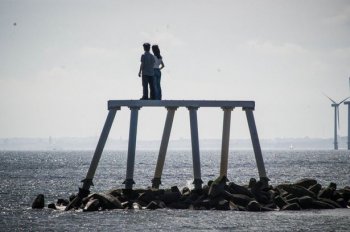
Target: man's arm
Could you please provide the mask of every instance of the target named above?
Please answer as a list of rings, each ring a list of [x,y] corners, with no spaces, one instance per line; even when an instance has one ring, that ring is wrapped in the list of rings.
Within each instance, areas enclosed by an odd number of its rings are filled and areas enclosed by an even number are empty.
[[[143,66],[143,62],[142,64],[141,62],[139,71],[138,76],[141,77],[142,70]]]

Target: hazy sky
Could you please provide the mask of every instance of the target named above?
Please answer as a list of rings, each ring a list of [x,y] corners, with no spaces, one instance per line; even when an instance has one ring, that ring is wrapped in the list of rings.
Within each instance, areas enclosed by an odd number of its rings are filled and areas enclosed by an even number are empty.
[[[256,100],[255,115],[260,138],[291,137],[333,137],[333,110],[323,92],[338,102],[349,95],[350,58],[350,1],[294,1],[233,1],[179,0],[135,1],[131,0],[121,1],[68,1],[0,0],[0,137],[26,137],[99,136],[107,114],[107,99],[140,99],[142,90],[140,79],[137,75],[144,42],[159,43],[166,67],[162,75],[163,99],[251,100]],[[160,139],[166,114],[165,109],[145,108],[139,112],[138,139]],[[199,109],[198,113],[200,138],[221,138],[223,112],[219,109]],[[189,117],[186,109],[180,109],[175,113],[174,125],[171,138],[190,138]],[[247,138],[249,134],[245,117],[241,109],[235,109],[232,114],[231,134],[233,138]],[[130,110],[124,107],[116,116],[116,120],[111,132],[113,138],[127,138]],[[347,135],[347,108],[343,105],[340,109],[341,135]]]

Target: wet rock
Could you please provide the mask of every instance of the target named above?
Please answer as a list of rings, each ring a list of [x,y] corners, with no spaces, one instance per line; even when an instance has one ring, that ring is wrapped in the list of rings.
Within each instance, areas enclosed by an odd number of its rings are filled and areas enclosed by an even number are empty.
[[[278,196],[274,198],[274,201],[279,208],[281,209],[286,205],[288,204],[284,198],[280,196]]]
[[[335,207],[325,202],[320,201],[316,200],[314,200],[312,204],[312,208],[315,209],[334,209]]]
[[[282,210],[301,210],[301,209],[298,203],[294,203],[292,204],[288,204],[283,207]]]
[[[227,180],[226,176],[221,176],[215,180],[211,185],[208,193],[209,197],[213,198],[217,197],[222,194],[225,190],[225,188]]]
[[[287,200],[288,205],[289,204],[298,203],[299,205],[299,199],[297,198],[294,198]]]
[[[316,195],[318,195],[318,194],[322,188],[323,187],[319,184],[316,184],[312,186],[308,188],[308,189]]]
[[[45,204],[45,198],[43,194],[38,194],[36,198],[34,200],[32,204],[32,209],[40,209],[44,208]]]
[[[111,195],[115,197],[120,197],[124,194],[123,193],[122,189],[112,189],[109,191],[105,193]]]
[[[255,201],[250,201],[247,206],[247,210],[249,211],[258,212],[256,211],[261,211],[261,206],[258,202],[254,200]]]
[[[163,201],[165,204],[169,204],[175,202],[177,202],[181,197],[181,193],[179,192],[165,192],[164,194],[159,196],[159,199]]]
[[[309,197],[315,198],[316,196],[313,192],[303,187],[295,185],[284,185],[282,188],[289,193],[294,195],[296,197],[311,196]]]
[[[317,182],[315,179],[307,178],[303,178],[305,179],[298,180],[298,181],[293,184],[296,185],[309,189],[308,188],[310,187],[318,183]]]
[[[223,199],[219,201],[218,201],[215,207],[215,209],[220,210],[230,210],[230,205],[229,201],[228,201],[224,199]]]
[[[187,187],[185,187],[183,188],[181,193],[183,194],[181,195],[187,195],[185,194],[189,195],[190,191],[191,190]]]
[[[135,202],[133,203],[132,204],[132,209],[134,209],[138,210],[142,209],[142,207],[139,203]]]
[[[75,199],[77,195],[75,194],[71,194],[69,197],[69,202],[71,202]]]
[[[166,208],[166,206],[164,202],[160,201],[151,201],[146,207],[146,209],[153,210],[162,208]]]
[[[231,201],[229,201],[229,204],[230,210],[238,211],[239,209],[239,208],[236,204]]]
[[[48,203],[48,208],[51,209],[57,210],[57,208],[55,204],[56,203],[50,203],[49,205]]]
[[[312,198],[308,196],[306,196],[298,198],[299,204],[300,205],[302,209],[310,209],[312,208],[313,198]]]
[[[233,182],[230,182],[228,185],[228,191],[232,194],[241,194],[246,195],[250,197],[254,197],[254,196],[246,187],[238,185]]]
[[[58,199],[56,204],[60,206],[67,206],[69,204],[69,200],[63,199]]]
[[[123,209],[123,206],[122,206],[120,201],[115,197],[111,195],[104,193],[96,193],[92,194],[88,197],[89,201],[93,198],[94,199],[98,199],[102,208],[105,209]]]
[[[256,183],[257,182],[255,178],[250,178],[250,179],[249,183],[248,188],[252,188]]]
[[[241,206],[246,207],[250,201],[254,200],[254,199],[242,194],[230,194],[229,192],[225,191],[224,192],[224,198],[227,200],[231,201],[235,204]]]
[[[332,188],[326,187],[328,188],[321,189],[318,195],[318,198],[326,198],[331,199],[335,190]]]
[[[339,200],[338,198],[336,202],[343,208],[347,208],[347,203],[343,198],[339,198]]]
[[[184,202],[176,202],[169,204],[168,207],[174,209],[188,209],[190,204],[188,204]]]
[[[93,199],[93,198],[89,200],[85,206],[83,210],[86,211],[90,212],[94,211],[98,211],[100,209],[101,205],[99,200],[97,199]]]
[[[140,194],[140,196],[136,199],[139,201],[141,201],[147,203],[147,204],[154,200],[157,200],[158,199],[158,195],[153,191],[149,190],[145,192]]]
[[[264,204],[268,204],[270,201],[270,196],[268,192],[263,191],[264,185],[264,183],[260,181],[259,181],[251,188],[251,192],[254,196],[256,200],[260,203]]]
[[[322,198],[317,199],[320,201],[331,205],[335,208],[342,208],[338,203],[330,199]]]

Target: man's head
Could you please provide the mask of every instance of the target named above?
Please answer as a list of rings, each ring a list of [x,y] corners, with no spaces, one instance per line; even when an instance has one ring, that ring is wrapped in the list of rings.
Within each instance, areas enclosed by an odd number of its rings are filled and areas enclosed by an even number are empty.
[[[144,43],[143,45],[144,51],[150,52],[148,51],[150,51],[150,47],[151,47],[149,43]]]

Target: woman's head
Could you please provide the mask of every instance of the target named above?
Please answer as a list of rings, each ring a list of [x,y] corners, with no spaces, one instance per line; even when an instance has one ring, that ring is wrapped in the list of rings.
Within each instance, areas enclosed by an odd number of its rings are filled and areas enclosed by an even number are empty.
[[[160,51],[158,45],[152,45],[152,51],[155,56],[159,59],[161,59],[162,58],[160,54]]]

